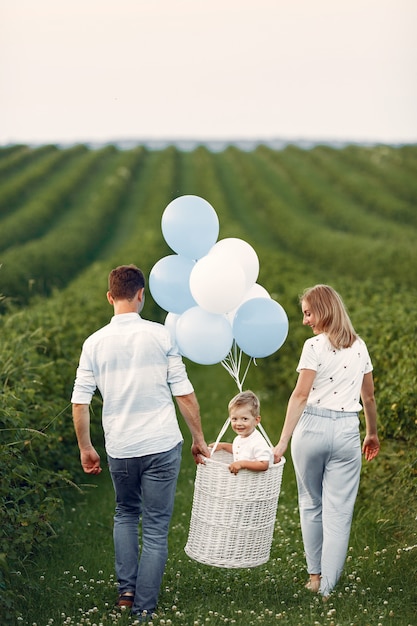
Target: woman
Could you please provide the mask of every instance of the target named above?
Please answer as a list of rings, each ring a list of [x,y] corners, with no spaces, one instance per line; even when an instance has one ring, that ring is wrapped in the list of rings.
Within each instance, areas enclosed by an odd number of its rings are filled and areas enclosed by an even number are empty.
[[[358,414],[363,405],[366,424],[366,435],[361,449],[368,462],[377,456],[380,447],[377,432],[377,419],[371,361],[364,341],[356,334],[340,296],[331,286],[317,285],[306,290],[300,298],[304,325],[310,326],[315,336],[305,342],[297,369],[299,376],[288,403],[286,415],[280,439],[274,450],[274,461],[278,462],[286,450],[292,435],[292,455],[298,490],[301,527],[308,571],[310,578],[306,585],[309,590],[320,593],[326,600],[338,581],[345,562],[355,501],[358,489],[361,469],[361,455]]]

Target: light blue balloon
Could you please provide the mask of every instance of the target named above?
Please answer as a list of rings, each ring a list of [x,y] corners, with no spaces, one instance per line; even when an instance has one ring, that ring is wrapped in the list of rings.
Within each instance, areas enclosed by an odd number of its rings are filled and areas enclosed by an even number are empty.
[[[219,233],[219,222],[217,214],[211,204],[199,196],[191,195],[183,195],[170,202],[164,211],[161,222],[162,232],[166,242],[176,253],[188,258],[196,260],[206,255],[217,240]]]
[[[164,323],[165,327],[169,330],[173,344],[176,344],[176,325],[180,316],[181,315],[170,312],[168,312]]]
[[[211,313],[204,310],[197,306],[189,309],[183,313],[176,323],[176,340],[181,354],[196,363],[204,365],[209,365],[221,362],[228,354],[232,346],[233,340],[232,329],[227,319],[224,315]]]
[[[238,308],[233,321],[233,334],[236,342],[242,351],[246,354],[254,358],[259,358],[269,356],[280,348],[285,341],[288,333],[288,319],[285,311],[279,303],[271,299],[263,298],[254,298],[245,302]]]
[[[178,255],[169,255],[159,260],[153,267],[149,276],[149,288],[152,296],[158,305],[163,309],[171,313],[181,314],[189,308],[195,306],[196,303],[191,293],[189,285],[190,274],[196,262]]]

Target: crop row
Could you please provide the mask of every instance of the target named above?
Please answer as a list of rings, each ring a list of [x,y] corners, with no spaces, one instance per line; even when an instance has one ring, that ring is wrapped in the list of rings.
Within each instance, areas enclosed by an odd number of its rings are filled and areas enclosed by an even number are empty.
[[[49,185],[49,177],[67,165],[67,162],[74,158],[79,157],[87,148],[78,145],[66,150],[56,150],[39,153],[36,159],[30,162],[27,168],[19,172],[2,183],[0,190],[0,215],[5,215],[9,214],[22,204],[26,202],[45,185]]]
[[[404,146],[400,148],[394,148],[387,146],[381,146],[373,148],[365,148],[357,146],[350,146],[336,154],[327,148],[317,148],[317,152],[326,151],[330,158],[334,156],[342,165],[346,174],[350,175],[352,170],[358,175],[364,174],[371,178],[373,185],[381,190],[381,181],[383,181],[383,188],[388,190],[397,197],[413,204],[417,191],[417,182],[415,176],[417,168],[416,146]]]
[[[310,176],[322,181],[322,186],[328,189],[333,188],[334,193],[349,200],[351,205],[356,206],[359,211],[364,211],[370,217],[387,218],[393,227],[395,221],[401,224],[408,223],[417,225],[417,218],[413,204],[417,191],[417,183],[411,176],[401,172],[384,171],[384,188],[381,190],[381,171],[378,176],[375,168],[366,167],[362,160],[353,165],[352,160],[347,159],[342,151],[335,153],[323,148],[318,147],[308,153],[307,159],[303,156],[304,163],[310,169]],[[299,151],[292,149],[294,153],[300,155]]]
[[[312,260],[326,272],[331,271],[339,272],[347,265],[352,276],[361,276],[364,265],[375,278],[386,275],[388,266],[396,272],[398,281],[408,280],[404,268],[416,255],[412,228],[414,218],[415,178],[410,173],[407,178],[401,157],[399,169],[394,166],[395,158],[391,158],[390,176],[377,178],[378,168],[370,157],[371,172],[362,167],[366,153],[358,152],[356,168],[346,165],[355,158],[350,149],[338,150],[321,147],[306,152],[291,146],[282,152],[261,147],[250,154],[231,148],[219,154],[211,154],[202,147],[188,154],[172,150],[174,161],[170,192],[171,198],[182,193],[197,193],[211,201],[216,208],[226,204],[231,215],[248,225],[255,213],[260,228],[258,240],[261,244],[279,245],[282,251]],[[60,236],[56,229],[73,211],[75,224],[83,188],[76,181],[77,161],[79,174],[83,178],[81,160],[89,161],[84,153],[70,163],[61,172],[60,178],[44,172],[44,188],[27,198],[25,180],[34,178],[34,164],[15,179],[15,196],[22,199],[9,218],[0,221],[3,233],[0,238],[1,247],[28,242],[28,248],[10,249],[13,261],[30,253],[30,265],[35,272],[26,272],[24,291],[26,296],[29,281],[35,291],[34,280],[42,291],[45,281],[36,268],[40,264],[49,275],[53,275],[53,268],[43,261],[36,263],[36,257],[44,257],[53,241]],[[104,169],[89,186],[102,196],[107,184],[104,177],[113,175]],[[402,197],[395,195],[393,188],[393,173],[397,173],[408,186]],[[129,205],[129,185],[125,184],[125,203],[118,205],[118,218]],[[75,175],[70,203],[66,202],[72,186],[64,180]],[[199,168],[202,161],[211,168],[211,183],[208,185],[208,170]],[[119,176],[116,156],[112,165],[115,177]],[[159,178],[160,171],[149,172],[149,178]],[[84,237],[84,245],[94,249],[89,239]],[[63,285],[68,277],[64,274],[58,284]],[[104,245],[99,229],[95,236]],[[2,265],[10,264],[6,255]],[[375,148],[374,155],[380,155],[380,149]],[[47,167],[42,156],[41,167]],[[146,152],[143,162],[150,157]],[[123,161],[123,153],[117,157]]]
[[[94,152],[86,151],[76,159],[72,159],[64,170],[55,175],[49,174],[48,184],[32,196],[27,202],[4,218],[1,223],[0,240],[0,250],[23,244],[27,241],[35,240],[51,229],[53,225],[68,208],[76,188],[79,194],[80,188],[99,166],[113,154],[112,149],[106,148],[100,151]]]
[[[96,258],[102,247],[112,236],[111,224],[117,222],[119,216],[123,211],[123,203],[129,189],[132,178],[138,175],[144,151],[140,148],[134,151],[111,154],[111,162],[106,158],[85,189],[81,187],[79,194],[71,199],[69,207],[43,236],[7,249],[1,256],[2,268],[1,283],[3,293],[22,302],[34,293],[50,293],[53,288],[64,286],[75,275]]]
[[[29,164],[39,159],[41,155],[50,154],[57,151],[57,147],[52,145],[45,145],[35,149],[22,145],[18,146],[10,146],[10,150],[4,149],[0,151],[0,180],[3,180],[28,167]]]
[[[413,279],[416,258],[410,243],[415,235],[412,219],[403,225],[377,203],[369,210],[367,202],[360,203],[359,188],[351,185],[359,171],[375,180],[388,157],[393,164],[397,155],[401,166],[390,165],[391,179],[387,185],[382,174],[379,180],[381,194],[395,199],[395,180],[411,180],[416,151],[365,152],[352,150],[330,151],[321,147],[309,153],[292,149],[276,153],[262,147],[248,154],[233,148],[215,154],[202,147],[189,153],[170,148],[160,151],[133,150],[122,152],[110,147],[99,152],[82,149],[60,169],[46,173],[44,182],[37,180],[36,195],[28,199],[23,188],[11,215],[0,220],[0,238],[15,214],[20,221],[24,243],[7,246],[0,259],[0,294],[19,300],[19,306],[9,304],[0,317],[0,389],[2,408],[0,419],[0,529],[0,551],[14,567],[33,550],[49,542],[63,500],[75,493],[71,483],[81,478],[70,414],[69,398],[80,346],[87,335],[108,321],[111,312],[105,297],[108,270],[120,263],[137,263],[148,275],[156,260],[171,252],[161,236],[161,216],[166,205],[176,196],[190,193],[204,196],[215,208],[220,220],[220,237],[240,237],[253,245],[260,259],[259,281],[284,307],[290,319],[290,333],[283,347],[255,369],[259,388],[283,405],[294,383],[296,359],[307,331],[301,325],[297,294],[313,282],[330,282],[343,294],[355,325],[368,344],[373,358],[382,436],[415,443],[415,335]],[[147,318],[163,321],[165,315],[148,294],[144,312]],[[94,400],[93,437],[100,440],[100,399]],[[7,587],[8,571],[0,557],[0,596]],[[415,200],[412,181],[408,191],[398,195],[403,207]],[[216,398],[216,377],[224,374],[220,365],[208,375]],[[345,210],[353,223],[337,228]],[[28,284],[33,281],[34,299],[28,303]],[[49,208],[42,218],[36,199]],[[0,152],[0,162],[14,154]],[[36,216],[36,231],[28,216]],[[346,176],[339,163],[345,158]],[[368,169],[361,165],[367,158],[371,164]],[[24,180],[24,168],[15,178]],[[195,372],[203,366],[188,364]],[[388,237],[383,228],[392,226]],[[336,171],[343,179],[336,183]],[[349,159],[358,165],[348,167]]]

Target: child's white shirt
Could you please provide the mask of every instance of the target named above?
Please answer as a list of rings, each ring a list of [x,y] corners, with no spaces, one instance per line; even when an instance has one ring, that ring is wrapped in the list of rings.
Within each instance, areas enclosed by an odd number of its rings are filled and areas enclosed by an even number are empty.
[[[273,463],[273,456],[272,451],[265,439],[256,428],[249,436],[245,437],[238,435],[235,438],[232,445],[233,451],[233,457],[234,461],[248,460],[253,461],[268,461],[270,467]]]

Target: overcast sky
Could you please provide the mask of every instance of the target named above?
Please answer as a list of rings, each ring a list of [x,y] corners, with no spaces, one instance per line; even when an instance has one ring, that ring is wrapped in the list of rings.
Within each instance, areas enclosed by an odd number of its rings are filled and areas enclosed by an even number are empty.
[[[417,142],[417,0],[0,0],[0,143],[35,143],[157,138],[226,139],[290,139],[407,142]]]

